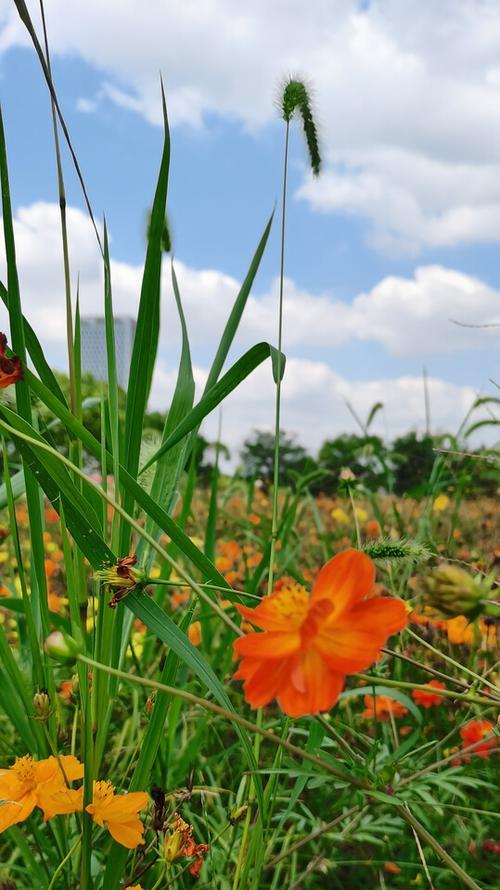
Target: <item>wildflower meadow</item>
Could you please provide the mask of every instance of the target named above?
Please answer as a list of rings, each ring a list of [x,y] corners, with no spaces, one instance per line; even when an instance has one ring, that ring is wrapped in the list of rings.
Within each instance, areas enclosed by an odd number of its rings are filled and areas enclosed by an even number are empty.
[[[417,485],[409,476],[419,468],[414,452],[403,463],[403,440],[391,450],[370,433],[375,405],[350,452],[335,459],[326,445],[318,462],[296,454],[282,429],[281,397],[286,381],[286,233],[295,225],[287,191],[290,132],[299,128],[312,178],[322,175],[322,152],[308,83],[288,76],[278,88],[283,147],[281,199],[257,238],[201,393],[196,392],[189,335],[170,242],[169,183],[175,177],[168,120],[168,90],[157,84],[164,134],[154,193],[143,197],[150,210],[139,304],[127,389],[118,385],[113,290],[107,228],[96,216],[52,77],[49,34],[36,29],[23,0],[14,2],[36,54],[52,115],[61,231],[60,259],[66,294],[67,376],[57,373],[23,309],[9,179],[17,158],[9,152],[9,133],[0,122],[0,172],[6,273],[0,292],[10,329],[0,334],[0,430],[2,457],[0,500],[0,890],[184,890],[193,886],[227,890],[318,890],[322,888],[498,888],[499,827],[495,809],[500,695],[498,684],[499,451],[469,447],[469,430],[481,428],[473,407],[458,436],[430,442]],[[82,371],[81,307],[66,220],[65,176],[77,176],[102,258],[102,314],[105,320],[107,381],[89,380]],[[248,447],[246,470],[222,469],[223,443],[215,443],[212,462],[202,462],[204,422],[262,365],[274,394],[273,434]],[[276,327],[233,361],[231,350],[273,229],[280,233]],[[174,395],[155,426],[148,405],[158,347],[162,267],[168,269],[181,333]],[[490,397],[487,408],[497,411],[499,398]]]

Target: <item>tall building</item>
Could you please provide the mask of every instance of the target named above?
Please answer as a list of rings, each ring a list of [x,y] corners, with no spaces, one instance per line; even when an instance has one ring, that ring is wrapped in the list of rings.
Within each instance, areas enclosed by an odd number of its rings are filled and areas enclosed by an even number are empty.
[[[81,353],[82,371],[93,375],[96,380],[107,381],[107,360],[105,320],[102,316],[81,318]],[[114,324],[117,380],[120,387],[127,389],[129,372],[136,326],[135,320],[130,317],[114,317]]]

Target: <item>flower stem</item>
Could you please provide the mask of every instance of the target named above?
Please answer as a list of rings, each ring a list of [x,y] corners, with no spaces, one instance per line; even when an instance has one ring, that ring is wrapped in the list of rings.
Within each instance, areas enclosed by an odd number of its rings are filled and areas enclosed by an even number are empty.
[[[278,531],[279,474],[280,426],[281,404],[281,385],[282,369],[281,365],[282,351],[283,306],[284,286],[285,227],[286,221],[286,205],[289,129],[289,121],[286,121],[283,175],[281,237],[279,298],[278,321],[278,347],[276,377],[275,428],[273,481],[273,496],[271,534],[270,559],[267,591],[268,595],[272,593],[274,580],[274,563]]]

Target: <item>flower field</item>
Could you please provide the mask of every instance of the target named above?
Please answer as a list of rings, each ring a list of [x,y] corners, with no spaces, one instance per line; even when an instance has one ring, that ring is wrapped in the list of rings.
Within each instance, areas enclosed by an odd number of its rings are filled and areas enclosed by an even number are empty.
[[[321,159],[308,88],[293,77],[284,83],[280,103],[284,140],[283,192],[279,211],[268,220],[228,317],[201,394],[196,392],[188,331],[173,260],[171,265],[172,307],[181,322],[180,355],[174,393],[155,439],[147,412],[158,345],[162,266],[170,249],[167,195],[171,169],[167,103],[162,89],[164,140],[150,216],[134,344],[126,394],[117,384],[113,286],[106,226],[94,223],[102,259],[107,374],[91,399],[82,396],[80,295],[72,291],[60,141],[73,148],[52,81],[48,49],[40,44],[23,3],[15,1],[38,55],[52,102],[60,203],[68,356],[66,393],[23,310],[11,206],[9,138],[0,121],[0,173],[6,276],[0,294],[9,316],[9,334],[0,334],[0,430],[2,457],[0,492],[0,890],[184,890],[193,886],[227,890],[319,890],[323,888],[495,888],[500,842],[496,801],[500,701],[498,648],[500,533],[498,450],[470,456],[466,438],[432,450],[430,470],[420,486],[394,487],[393,471],[382,455],[375,484],[365,480],[366,448],[355,471],[345,465],[335,474],[320,465],[282,473],[281,387],[287,384],[283,338],[289,127],[301,124],[312,176],[320,174]],[[219,441],[214,463],[202,469],[196,456],[203,422],[263,363],[276,396],[269,473],[221,470]],[[277,330],[233,360],[231,350],[273,225],[282,225]],[[487,491],[469,493],[460,458],[488,461]],[[69,154],[92,219],[93,211],[75,154]]]

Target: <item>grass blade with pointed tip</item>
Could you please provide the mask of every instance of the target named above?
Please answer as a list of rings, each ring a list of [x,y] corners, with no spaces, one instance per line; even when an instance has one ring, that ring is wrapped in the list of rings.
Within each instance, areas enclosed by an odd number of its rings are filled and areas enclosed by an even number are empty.
[[[255,345],[242,356],[235,363],[217,383],[207,392],[142,468],[141,473],[145,470],[201,423],[204,418],[209,414],[244,380],[266,359],[270,357],[273,364],[273,374],[276,373],[277,361],[277,352],[269,343],[263,342]],[[281,373],[284,374],[285,358],[282,354],[280,363]]]

